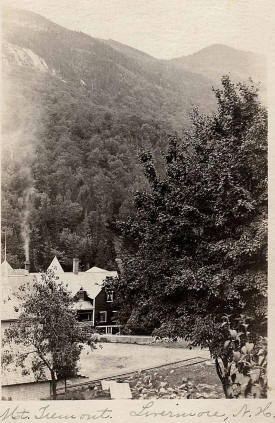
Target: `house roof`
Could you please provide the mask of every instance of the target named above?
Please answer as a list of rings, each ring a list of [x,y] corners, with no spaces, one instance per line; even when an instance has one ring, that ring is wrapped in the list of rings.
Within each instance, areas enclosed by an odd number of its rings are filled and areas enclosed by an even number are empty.
[[[64,271],[61,265],[56,256],[55,256],[48,268],[48,270],[51,269],[56,273],[58,274],[60,273],[64,273]]]
[[[14,320],[18,318],[18,312],[15,311],[15,306],[19,310],[20,305],[18,299],[14,297],[14,293],[18,291],[19,287],[27,284],[30,280],[28,273],[17,273],[12,270],[8,275],[2,276],[1,280],[2,288],[2,297],[1,316],[1,320],[5,321],[10,320]]]
[[[1,264],[1,275],[3,276],[9,273],[13,270],[9,263],[8,264],[7,260],[4,260]]]
[[[59,262],[56,256],[55,256],[48,269],[53,269],[59,278],[67,287],[70,292],[74,295],[82,288],[86,291],[89,297],[93,299],[98,295],[102,288],[102,284],[107,276],[117,277],[117,271],[109,271],[99,268],[95,266],[91,268],[85,272],[79,272],[76,274],[73,272],[65,272]]]
[[[105,271],[98,272],[79,272],[77,275],[72,272],[66,272],[58,275],[60,280],[66,285],[68,290],[74,295],[82,288],[86,291],[88,296],[93,299],[98,295],[102,288],[103,281],[109,276],[117,276],[117,272]]]
[[[91,302],[83,300],[80,300],[76,302],[75,303],[73,307],[76,310],[91,310],[93,308],[93,304],[92,306]]]
[[[78,274],[71,272],[64,272],[56,256],[49,267],[49,268],[53,269],[59,278],[64,284],[70,292],[74,295],[82,288],[92,300],[101,292],[102,284],[106,277],[110,276],[117,277],[117,271],[109,271],[95,267],[91,268],[88,272],[78,272]],[[1,309],[1,316],[2,320],[12,320],[17,319],[19,313],[14,310],[14,306],[19,308],[18,300],[14,298],[13,293],[16,292],[21,285],[26,284],[40,278],[42,274],[40,273],[29,273],[23,269],[12,269],[9,265],[4,262],[4,266],[9,269],[2,278],[2,295],[3,303]],[[91,308],[91,304],[89,302],[89,308]]]
[[[1,264],[1,275],[2,277],[11,276],[25,276],[29,274],[29,272],[25,269],[13,269],[9,263],[8,264],[7,260],[4,260]]]
[[[95,266],[91,268],[86,271],[86,273],[106,273],[106,270],[99,268]]]

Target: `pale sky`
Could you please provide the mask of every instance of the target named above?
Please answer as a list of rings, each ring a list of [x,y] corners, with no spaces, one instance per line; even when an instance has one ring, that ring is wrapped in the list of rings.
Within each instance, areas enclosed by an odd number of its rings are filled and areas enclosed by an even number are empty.
[[[275,0],[2,0],[2,4],[14,7],[31,10],[69,29],[79,30],[97,38],[112,39],[136,48],[158,58],[172,58],[193,53],[212,44],[223,44],[240,49],[266,54],[271,43],[271,25],[274,21],[275,7]]]

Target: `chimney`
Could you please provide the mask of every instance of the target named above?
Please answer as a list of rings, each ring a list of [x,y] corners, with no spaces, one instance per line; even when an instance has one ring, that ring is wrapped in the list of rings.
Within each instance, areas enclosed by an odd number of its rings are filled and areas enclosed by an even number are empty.
[[[120,258],[116,258],[115,260],[118,268],[118,273],[121,275],[123,272],[123,264],[121,259]]]
[[[25,269],[28,273],[30,270],[30,261],[28,260],[26,260],[24,264],[25,264]]]
[[[73,258],[73,273],[77,275],[79,270],[79,259],[77,258]]]

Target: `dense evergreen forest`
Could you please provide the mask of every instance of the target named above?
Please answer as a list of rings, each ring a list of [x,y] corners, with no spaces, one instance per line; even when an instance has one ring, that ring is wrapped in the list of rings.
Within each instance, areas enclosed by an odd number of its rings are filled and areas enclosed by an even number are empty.
[[[116,221],[135,212],[130,200],[132,192],[143,189],[148,184],[138,163],[138,152],[144,148],[152,150],[159,172],[162,168],[161,152],[166,150],[168,134],[181,133],[189,126],[189,114],[193,106],[199,106],[202,112],[214,110],[215,102],[211,87],[215,82],[202,74],[194,73],[177,64],[167,61],[161,61],[129,47],[114,42],[98,40],[84,34],[67,30],[33,13],[7,10],[3,16],[4,43],[3,50],[4,94],[2,160],[2,234],[6,231],[7,245],[7,259],[13,267],[22,267],[29,248],[32,271],[45,270],[54,255],[58,256],[65,269],[71,269],[72,257],[78,256],[83,270],[94,265],[111,270],[116,268],[117,242],[113,229]],[[2,237],[2,253],[5,244]]]
[[[7,230],[8,259],[13,266],[21,266],[25,258],[22,239],[22,222],[28,206],[28,221],[30,232],[30,245],[31,263],[35,270],[46,267],[52,256],[57,255],[64,265],[70,266],[72,256],[78,256],[84,268],[95,264],[100,267],[111,269],[115,266],[114,261],[115,255],[112,232],[110,228],[119,214],[128,213],[130,206],[128,202],[129,191],[142,186],[143,180],[136,158],[139,148],[147,144],[154,148],[157,157],[164,146],[166,129],[165,125],[150,118],[146,120],[134,115],[126,116],[112,113],[101,107],[92,105],[87,95],[81,94],[72,88],[61,91],[59,81],[44,75],[29,92],[22,93],[25,103],[26,95],[33,96],[36,104],[25,108],[23,122],[20,122],[21,112],[14,111],[13,121],[18,129],[8,144],[3,146],[2,183],[2,228]],[[28,114],[36,118],[29,121]],[[22,88],[18,86],[16,97]],[[25,126],[25,119],[29,122],[29,126]]]

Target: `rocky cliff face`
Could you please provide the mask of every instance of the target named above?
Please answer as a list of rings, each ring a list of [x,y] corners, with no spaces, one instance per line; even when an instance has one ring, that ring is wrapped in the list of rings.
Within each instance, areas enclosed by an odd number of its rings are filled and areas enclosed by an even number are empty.
[[[14,44],[8,42],[4,42],[2,46],[2,62],[7,72],[11,68],[16,66],[20,66],[27,67],[40,72],[46,72],[54,74],[56,72],[50,69],[44,59],[40,57],[31,50],[27,48],[20,47]]]

